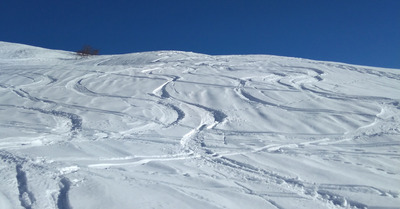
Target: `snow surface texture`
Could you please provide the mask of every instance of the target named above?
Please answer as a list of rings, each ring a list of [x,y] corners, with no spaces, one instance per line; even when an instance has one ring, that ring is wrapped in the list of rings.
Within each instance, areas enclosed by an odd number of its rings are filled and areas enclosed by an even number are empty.
[[[211,56],[185,52],[165,51],[81,58],[70,52],[50,50],[0,41],[0,208],[46,209],[97,208],[271,208],[358,208],[385,209],[400,208],[400,70],[384,69],[302,59],[262,55],[230,56]]]

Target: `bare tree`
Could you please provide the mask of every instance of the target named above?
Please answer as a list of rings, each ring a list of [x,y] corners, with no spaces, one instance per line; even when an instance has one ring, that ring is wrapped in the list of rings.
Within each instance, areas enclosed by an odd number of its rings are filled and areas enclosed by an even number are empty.
[[[86,45],[81,48],[83,49],[78,50],[76,53],[80,56],[84,57],[92,55],[97,55],[99,54],[99,50],[97,49],[95,49],[89,45]]]

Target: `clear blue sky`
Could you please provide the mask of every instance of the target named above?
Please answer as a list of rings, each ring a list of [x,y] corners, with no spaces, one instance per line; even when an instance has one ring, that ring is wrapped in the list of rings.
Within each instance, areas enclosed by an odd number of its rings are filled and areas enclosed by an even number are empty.
[[[0,0],[0,40],[39,46],[47,48],[75,51],[87,44],[99,49],[101,54],[115,54],[159,50],[180,50],[211,54],[268,54],[307,58],[319,60],[336,61],[373,66],[400,68],[400,0],[239,0],[104,0]]]

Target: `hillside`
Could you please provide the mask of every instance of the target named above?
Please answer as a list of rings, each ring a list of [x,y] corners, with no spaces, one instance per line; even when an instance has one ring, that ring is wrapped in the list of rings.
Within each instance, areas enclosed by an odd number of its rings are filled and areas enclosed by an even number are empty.
[[[400,70],[378,68],[266,55],[214,56],[178,51],[162,51],[115,55],[104,55],[81,58],[70,52],[51,50],[19,44],[0,42],[0,159],[0,208],[50,209],[105,208],[273,208],[283,209],[310,208],[370,208],[381,209],[400,208]]]

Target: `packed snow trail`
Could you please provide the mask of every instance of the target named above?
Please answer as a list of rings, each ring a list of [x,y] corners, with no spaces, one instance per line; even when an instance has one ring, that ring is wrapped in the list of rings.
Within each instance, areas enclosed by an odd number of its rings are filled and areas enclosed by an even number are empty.
[[[178,51],[163,51],[81,58],[70,52],[51,50],[0,41],[0,208],[60,209],[85,208],[268,208],[276,209],[305,208],[399,208],[400,200],[400,70],[378,68],[266,55],[214,56]]]

